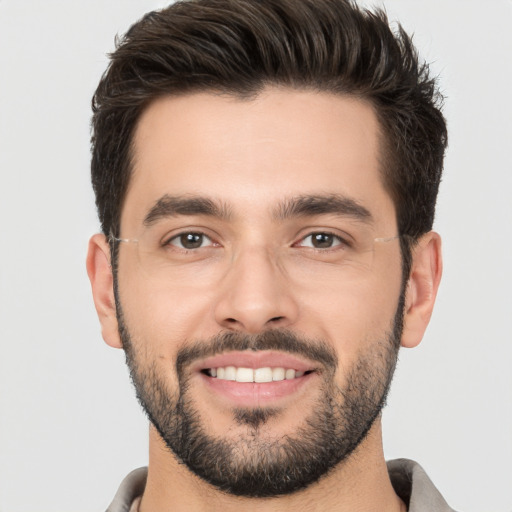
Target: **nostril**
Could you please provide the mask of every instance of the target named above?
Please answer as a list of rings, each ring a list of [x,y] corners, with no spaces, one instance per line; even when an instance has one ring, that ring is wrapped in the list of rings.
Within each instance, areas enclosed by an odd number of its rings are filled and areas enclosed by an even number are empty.
[[[224,327],[230,330],[236,330],[241,329],[253,333],[257,333],[267,328],[277,328],[284,325],[287,318],[286,315],[272,317],[262,321],[259,319],[257,313],[253,316],[248,313],[247,318],[242,319],[238,319],[235,317],[226,317],[221,321]]]

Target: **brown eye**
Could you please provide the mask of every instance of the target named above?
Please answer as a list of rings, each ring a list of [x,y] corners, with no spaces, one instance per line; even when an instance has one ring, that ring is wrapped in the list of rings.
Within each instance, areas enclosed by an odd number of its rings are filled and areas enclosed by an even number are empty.
[[[316,233],[310,236],[312,236],[312,245],[316,248],[328,248],[332,247],[334,240],[334,236],[330,234],[326,233]]]
[[[326,232],[317,232],[311,234],[307,236],[298,244],[302,247],[309,247],[317,249],[329,249],[342,244],[342,240],[337,236],[333,234]]]
[[[187,250],[191,250],[200,248],[212,244],[212,242],[209,237],[201,233],[187,232],[188,233],[183,233],[171,239],[168,243],[179,248]]]

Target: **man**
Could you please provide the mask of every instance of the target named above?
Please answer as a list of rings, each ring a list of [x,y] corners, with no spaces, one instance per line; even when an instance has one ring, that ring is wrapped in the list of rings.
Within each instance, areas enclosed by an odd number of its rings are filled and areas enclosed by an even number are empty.
[[[150,13],[130,29],[118,46],[94,96],[92,179],[103,232],[90,240],[87,266],[104,339],[109,345],[124,349],[137,395],[151,422],[149,466],[126,477],[109,511],[298,510],[451,511],[419,465],[406,459],[384,463],[380,416],[392,378],[400,345],[412,347],[420,342],[431,315],[441,275],[440,237],[431,231],[446,142],[446,129],[435,86],[404,31],[393,34],[383,13],[363,11],[347,0],[197,0],[177,3],[162,11]]]

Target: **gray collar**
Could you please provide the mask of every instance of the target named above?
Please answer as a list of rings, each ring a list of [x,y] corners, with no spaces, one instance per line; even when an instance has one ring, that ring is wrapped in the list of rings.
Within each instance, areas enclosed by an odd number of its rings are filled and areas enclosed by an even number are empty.
[[[450,508],[440,493],[420,465],[412,460],[404,459],[396,459],[387,462],[388,470],[392,484],[396,493],[406,504],[408,508],[408,512],[456,512]]]
[[[388,470],[392,484],[396,493],[408,505],[408,512],[456,512],[448,505],[420,465],[409,459],[397,459],[387,462]],[[143,493],[147,478],[147,467],[141,467],[128,474],[121,484],[111,504],[106,512],[129,512],[133,501]]]

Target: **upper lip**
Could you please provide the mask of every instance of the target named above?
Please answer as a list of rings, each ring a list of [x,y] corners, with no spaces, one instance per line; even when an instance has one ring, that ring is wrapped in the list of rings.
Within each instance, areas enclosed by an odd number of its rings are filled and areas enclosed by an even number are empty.
[[[316,370],[319,365],[298,356],[288,353],[276,351],[249,351],[232,351],[209,357],[201,360],[193,365],[193,371],[199,371],[214,368],[230,366],[256,369],[266,367],[292,369],[305,372]]]

